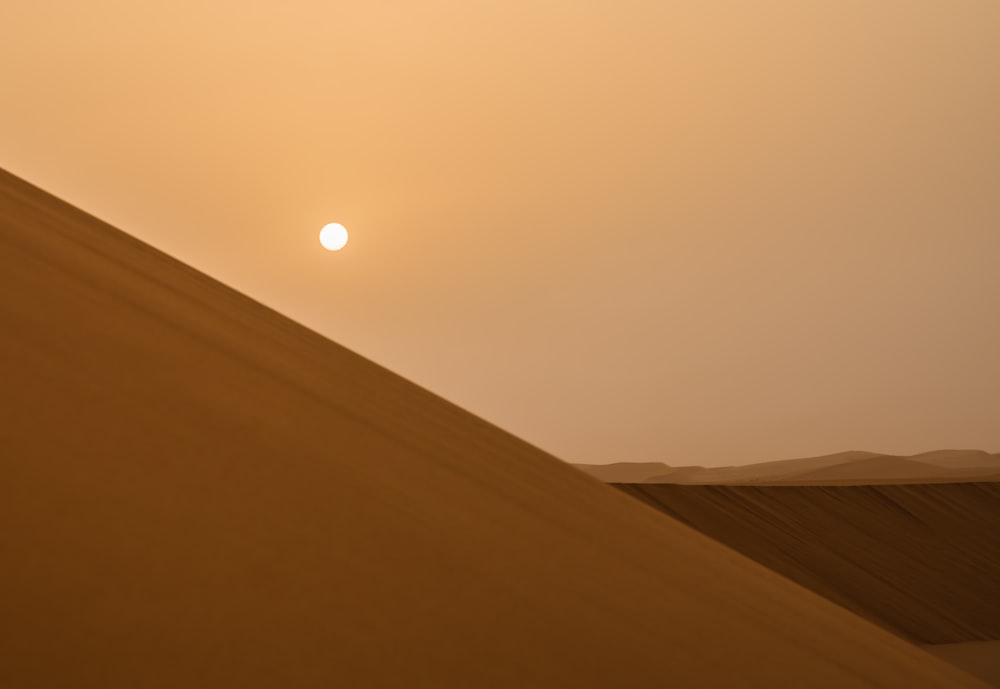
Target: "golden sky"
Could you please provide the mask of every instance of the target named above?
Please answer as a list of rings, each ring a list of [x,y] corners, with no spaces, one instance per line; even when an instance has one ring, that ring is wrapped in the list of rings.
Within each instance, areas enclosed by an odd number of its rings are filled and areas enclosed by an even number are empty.
[[[861,449],[903,454],[947,447],[1000,449],[1000,4],[993,0],[765,0],[422,2],[146,2],[3,0],[0,10],[0,165],[566,460],[592,462],[627,460],[716,465]],[[352,231],[349,247],[334,255],[319,248],[317,232],[334,220]]]

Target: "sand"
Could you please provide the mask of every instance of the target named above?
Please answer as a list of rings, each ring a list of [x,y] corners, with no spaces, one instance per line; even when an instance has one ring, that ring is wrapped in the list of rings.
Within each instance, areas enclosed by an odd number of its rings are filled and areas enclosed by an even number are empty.
[[[988,682],[993,686],[1000,687],[1000,640],[926,646],[925,650],[947,661]]]
[[[607,483],[666,483],[696,485],[852,485],[986,481],[1000,481],[1000,456],[979,450],[940,450],[911,456],[899,456],[860,451],[851,451],[817,457],[783,460],[735,466],[719,467],[684,466],[676,467],[654,462],[635,463],[625,462],[603,465],[573,465],[585,472]]]
[[[622,490],[645,501],[791,579],[912,641],[935,644],[1000,639],[1000,490],[1000,482],[849,486],[698,486],[659,484],[622,485]]]
[[[905,457],[858,451],[816,457],[721,468],[673,467],[660,463],[623,463],[579,467],[601,480],[630,484],[620,488],[904,638],[922,643],[924,649],[1000,688],[1000,580],[997,576],[1000,552],[1000,456],[977,450],[941,450]]]
[[[972,688],[983,684],[902,640],[226,287],[7,174],[0,174],[0,449],[0,577],[0,686],[21,688],[284,687],[812,687]]]

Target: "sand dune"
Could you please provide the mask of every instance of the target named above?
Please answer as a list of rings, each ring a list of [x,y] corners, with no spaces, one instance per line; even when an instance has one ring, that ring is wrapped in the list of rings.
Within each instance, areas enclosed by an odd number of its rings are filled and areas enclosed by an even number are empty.
[[[925,650],[947,661],[988,682],[993,686],[1000,687],[1000,640],[926,646]]]
[[[663,484],[623,484],[620,489],[687,523],[787,577],[906,638],[926,644],[1000,639],[1000,492],[1000,482],[963,484],[839,486],[687,486]]]
[[[907,457],[859,451],[851,451],[818,457],[783,460],[728,467],[673,467],[660,463],[634,463],[622,462],[606,465],[574,465],[590,475],[610,483],[732,484],[847,484],[991,481],[1000,480],[1000,456],[977,450],[941,450]]]
[[[54,688],[253,687],[721,687],[982,687],[980,682],[745,558],[162,254],[4,173],[0,177],[0,313],[1,417],[0,686]]]
[[[659,462],[621,462],[602,465],[576,465],[592,476],[605,482],[631,483],[636,482],[643,482],[653,477],[680,472],[688,467],[673,468]]]
[[[985,467],[996,469],[1000,466],[1000,453],[992,454],[978,450],[941,450],[910,456],[912,460],[943,467],[966,467],[970,468]]]
[[[976,480],[994,480],[1000,476],[997,466],[942,466],[906,458],[891,456],[880,456],[846,462],[832,466],[806,471],[781,479],[781,483],[840,485],[849,484],[898,483],[904,481],[908,483],[923,482],[942,482]]]

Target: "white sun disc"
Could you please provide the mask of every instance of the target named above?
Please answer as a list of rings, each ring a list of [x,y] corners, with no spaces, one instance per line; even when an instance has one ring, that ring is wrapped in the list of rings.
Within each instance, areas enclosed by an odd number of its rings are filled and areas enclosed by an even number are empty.
[[[345,227],[338,223],[331,223],[324,226],[320,232],[320,242],[325,249],[332,251],[337,251],[343,248],[346,244],[348,240],[348,233]]]

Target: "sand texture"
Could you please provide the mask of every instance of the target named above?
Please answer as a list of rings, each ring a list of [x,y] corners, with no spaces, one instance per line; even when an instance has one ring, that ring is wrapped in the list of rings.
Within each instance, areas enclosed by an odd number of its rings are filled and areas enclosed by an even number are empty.
[[[995,687],[1000,687],[1000,640],[993,641],[982,641],[930,646],[926,646],[925,650],[945,660],[988,682]]]
[[[666,483],[700,485],[740,485],[747,484],[782,485],[854,485],[988,481],[1000,481],[1000,455],[977,450],[941,450],[910,456],[899,456],[860,451],[851,451],[818,457],[784,460],[728,467],[672,466],[654,462],[621,462],[604,465],[573,465],[594,477],[609,483]]]
[[[829,599],[913,641],[935,644],[1000,639],[1000,482],[853,486],[687,486],[663,484],[621,485],[622,489]]]
[[[740,555],[93,218],[6,174],[0,174],[0,487],[0,686],[21,689],[449,687],[694,687],[959,689],[986,685]]]

